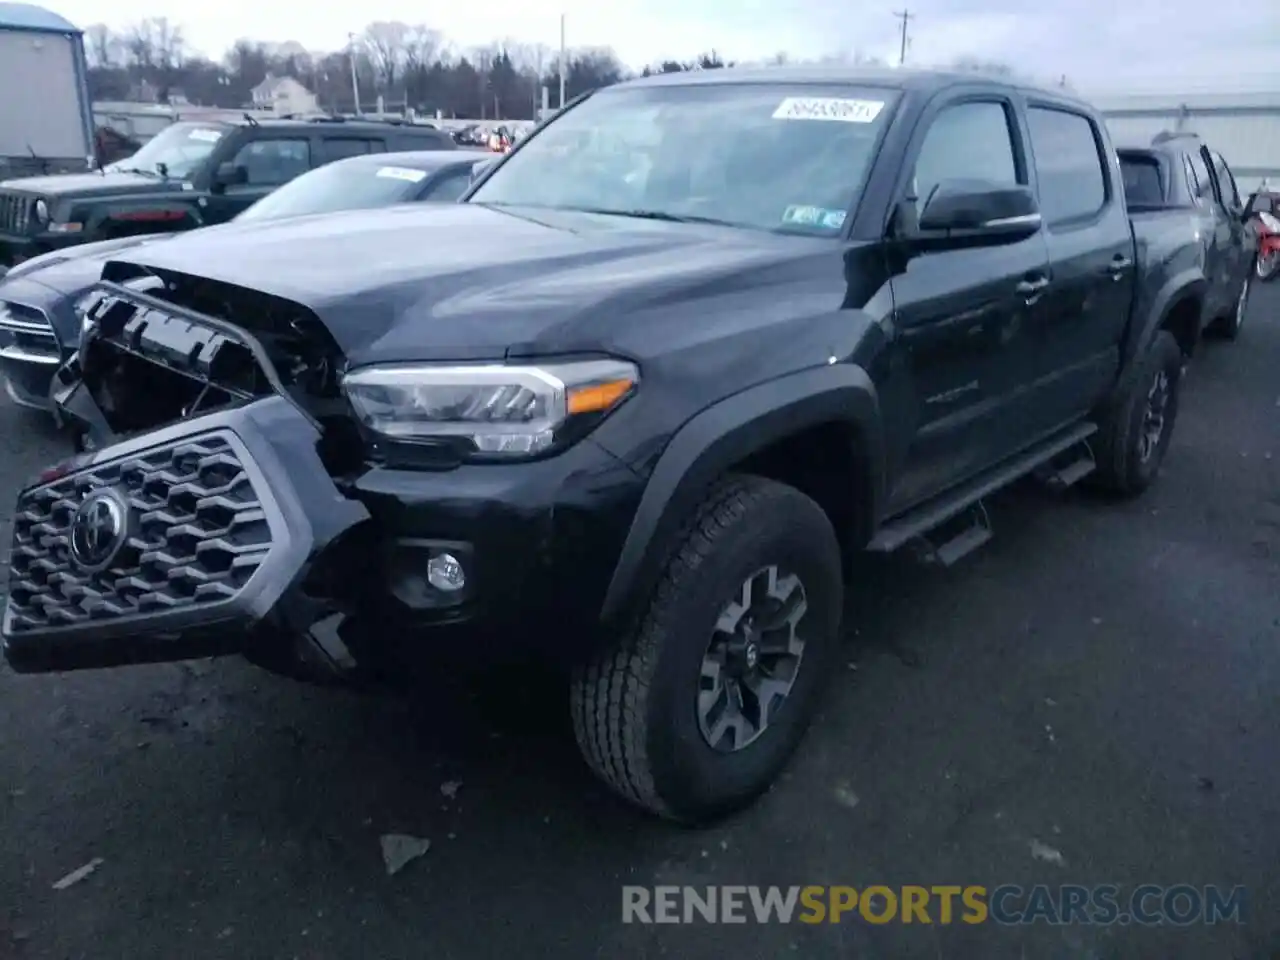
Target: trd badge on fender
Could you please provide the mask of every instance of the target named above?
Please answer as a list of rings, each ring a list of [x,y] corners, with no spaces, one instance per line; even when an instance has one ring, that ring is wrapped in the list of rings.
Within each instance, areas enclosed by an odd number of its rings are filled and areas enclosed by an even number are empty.
[[[120,497],[112,490],[99,490],[92,493],[81,503],[72,520],[70,530],[70,550],[72,558],[80,569],[91,572],[103,569],[114,560],[127,535],[127,507]]]

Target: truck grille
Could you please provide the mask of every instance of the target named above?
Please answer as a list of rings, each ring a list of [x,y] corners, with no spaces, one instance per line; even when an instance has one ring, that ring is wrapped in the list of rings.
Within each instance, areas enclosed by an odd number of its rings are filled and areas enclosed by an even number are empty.
[[[226,430],[174,442],[63,477],[23,492],[16,507],[9,587],[8,629],[16,634],[206,605],[235,598],[267,557],[273,540],[263,504]],[[124,515],[119,547],[100,569],[91,569],[73,553],[72,532],[81,504],[98,491],[113,491]]]
[[[35,199],[27,195],[7,192],[0,192],[0,232],[6,232],[14,234],[26,234],[31,221]]]
[[[30,337],[52,341],[56,339],[50,322],[42,310],[17,303],[0,299],[0,330],[21,337]]]

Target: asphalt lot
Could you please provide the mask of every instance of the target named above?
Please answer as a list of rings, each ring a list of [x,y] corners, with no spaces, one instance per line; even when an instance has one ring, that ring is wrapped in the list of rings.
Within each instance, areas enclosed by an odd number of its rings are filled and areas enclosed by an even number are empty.
[[[787,777],[750,812],[705,832],[675,829],[632,814],[590,779],[572,746],[564,697],[553,679],[517,671],[440,685],[411,705],[305,688],[231,660],[32,678],[0,670],[0,958],[323,960],[354,958],[769,958],[1280,958],[1280,500],[1280,284],[1256,293],[1240,343],[1211,346],[1192,367],[1172,448],[1159,486],[1140,502],[1118,505],[1026,487],[994,503],[995,542],[953,570],[931,574],[902,561],[869,565],[851,608],[848,668]],[[1213,927],[884,925],[646,926],[621,924],[622,884],[730,884],[1212,884],[1248,887],[1248,923]],[[0,408],[0,488],[3,498],[63,448],[43,422],[5,405]],[[378,838],[394,831],[430,839],[430,851],[393,877],[385,873]],[[99,858],[92,875],[59,891],[58,878]]]

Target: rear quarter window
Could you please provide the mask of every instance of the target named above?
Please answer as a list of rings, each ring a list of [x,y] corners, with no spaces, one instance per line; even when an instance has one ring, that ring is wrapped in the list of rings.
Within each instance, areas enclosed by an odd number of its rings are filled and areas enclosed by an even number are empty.
[[[1026,112],[1038,181],[1042,214],[1049,226],[1093,218],[1106,206],[1108,199],[1107,176],[1098,134],[1094,124],[1087,116],[1055,107],[1031,106]]]
[[[1153,157],[1129,155],[1121,155],[1120,160],[1124,192],[1127,204],[1136,207],[1155,207],[1164,205],[1166,192],[1163,173],[1159,162]]]

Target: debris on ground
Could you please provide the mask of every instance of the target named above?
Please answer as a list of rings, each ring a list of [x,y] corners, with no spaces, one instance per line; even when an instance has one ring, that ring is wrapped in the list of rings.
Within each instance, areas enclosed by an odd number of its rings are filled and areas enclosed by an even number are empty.
[[[1065,860],[1061,852],[1047,845],[1036,839],[1032,839],[1029,844],[1030,852],[1033,858],[1060,866],[1065,866]]]
[[[382,855],[388,876],[395,875],[411,862],[427,853],[431,842],[427,839],[401,834],[387,834],[380,837]]]
[[[462,781],[447,781],[440,786],[440,790],[441,794],[450,799],[455,798],[459,789],[462,785]]]
[[[87,863],[66,875],[52,885],[53,890],[61,891],[85,879],[97,870],[105,861],[101,858],[95,858]]]
[[[1201,776],[1197,778],[1197,784],[1200,789],[1207,792],[1214,790],[1215,786],[1214,780],[1212,778],[1205,776]]]
[[[854,809],[860,803],[860,799],[847,783],[839,783],[834,790],[834,796],[837,802],[849,809]]]

